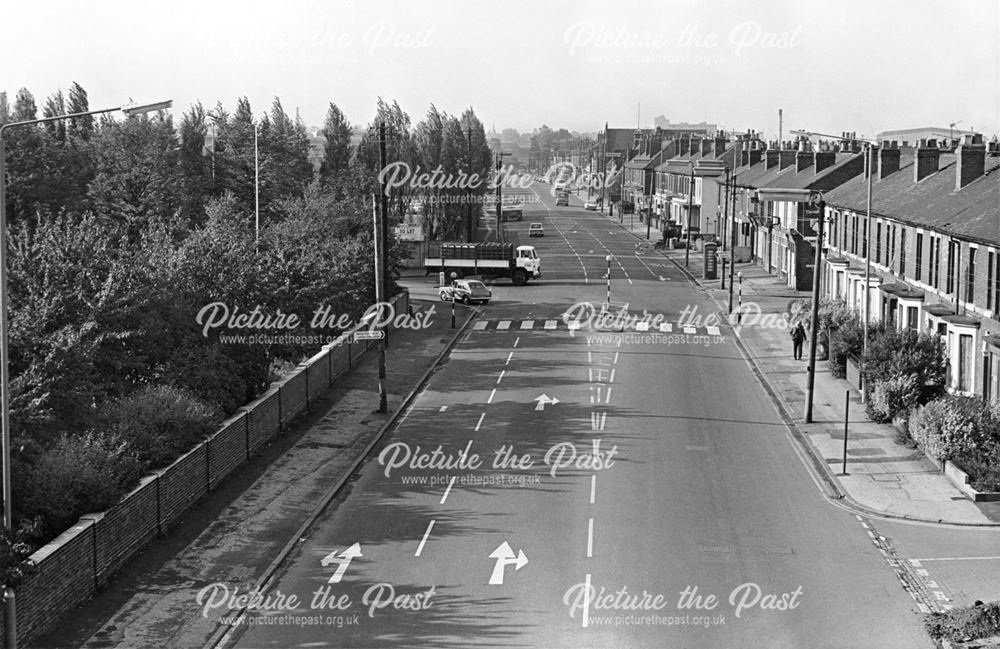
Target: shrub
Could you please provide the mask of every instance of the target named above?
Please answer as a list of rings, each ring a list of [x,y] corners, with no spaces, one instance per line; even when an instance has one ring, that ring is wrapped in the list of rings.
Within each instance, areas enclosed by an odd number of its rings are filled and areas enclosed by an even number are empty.
[[[838,327],[834,329],[830,338],[831,344],[828,360],[829,366],[833,375],[838,378],[845,378],[847,359],[850,355],[860,355],[863,348],[863,329],[859,320],[853,319],[844,322]]]
[[[134,451],[144,470],[159,468],[171,462],[212,432],[218,420],[217,412],[185,390],[176,387],[159,385],[146,387],[134,394],[111,403],[105,410],[109,429],[125,440]]]
[[[59,533],[74,523],[83,514],[104,510],[116,503],[139,478],[141,471],[138,459],[125,440],[116,434],[91,431],[80,435],[60,437],[53,447],[38,457],[32,466],[24,468],[24,475],[19,477],[23,485],[20,495],[20,512],[28,518],[40,517],[42,523],[41,532],[47,537]]]
[[[22,520],[13,535],[4,528],[0,528],[0,583],[16,589],[24,579],[37,571],[37,567],[30,559],[30,555],[34,552],[36,539],[40,533],[41,523],[39,518]]]
[[[953,642],[958,642],[969,639],[980,639],[1000,634],[1000,603],[992,602],[987,604],[953,608],[946,612],[929,614],[924,618],[925,629],[934,639],[946,639]]]
[[[862,360],[864,370],[866,397],[873,397],[873,390],[878,383],[913,374],[916,378],[916,405],[921,405],[943,394],[947,364],[939,337],[933,334],[921,333],[909,329],[899,330],[884,322],[872,325],[869,329],[869,342]]]
[[[973,397],[948,395],[914,410],[909,421],[910,434],[922,449],[933,457],[941,461],[952,459],[958,456],[973,457],[982,457],[984,451],[995,447],[998,436],[998,421],[995,415],[995,410]]]
[[[873,421],[877,423],[885,423],[891,421],[897,414],[908,411],[915,406],[919,405],[920,391],[917,374],[909,374],[883,380],[877,381],[871,391],[871,398],[866,401],[866,414]]]
[[[979,492],[1000,492],[1000,453],[969,454],[964,454],[954,458],[953,462],[967,473],[969,477],[969,484]]]

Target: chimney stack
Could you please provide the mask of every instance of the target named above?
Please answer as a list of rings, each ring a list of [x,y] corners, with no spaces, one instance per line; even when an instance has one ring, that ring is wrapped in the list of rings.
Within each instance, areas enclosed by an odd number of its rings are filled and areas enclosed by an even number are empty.
[[[681,136],[678,141],[679,145],[678,150],[678,156],[682,156],[687,155],[690,149],[691,140],[690,137],[685,137]]]
[[[779,152],[779,169],[784,169],[794,164],[796,160],[797,151],[791,147],[791,143],[789,142],[784,143],[782,148]]]
[[[700,151],[702,156],[707,156],[711,154],[713,147],[713,140],[706,138],[701,141],[701,147]]]
[[[918,182],[937,171],[939,163],[940,150],[937,146],[936,140],[932,139],[921,139],[915,152],[914,175],[914,182]]]
[[[884,141],[877,151],[877,178],[880,180],[899,170],[900,166],[900,150],[895,146],[895,142]]]
[[[956,190],[960,189],[984,174],[985,168],[986,148],[982,141],[982,136],[978,134],[973,136],[967,135],[962,136],[956,152],[957,159]]]
[[[798,149],[795,160],[795,172],[799,173],[812,166],[814,160],[814,156],[811,150],[811,143],[807,140],[803,139],[798,142]]]
[[[725,137],[716,137],[714,141],[714,156],[719,157],[723,155],[729,143]]]
[[[823,150],[817,151],[814,154],[815,173],[818,173],[823,170],[832,166],[836,161],[836,152],[829,150],[829,147],[823,147]]]
[[[764,150],[765,168],[768,169],[778,166],[780,158],[780,152],[775,142],[771,142],[766,150]]]

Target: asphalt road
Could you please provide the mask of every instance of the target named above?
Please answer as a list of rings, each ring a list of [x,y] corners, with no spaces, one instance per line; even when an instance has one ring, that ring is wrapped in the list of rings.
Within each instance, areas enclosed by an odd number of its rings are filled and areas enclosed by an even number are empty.
[[[544,277],[519,288],[502,279],[494,285],[495,298],[435,375],[396,429],[294,551],[254,610],[237,626],[235,647],[789,647],[929,647],[916,605],[856,517],[826,501],[778,415],[725,331],[698,319],[711,314],[710,302],[665,260],[636,254],[635,239],[601,215],[574,207],[555,208],[546,184],[535,186],[541,203],[525,203],[525,221],[506,225],[525,244],[529,222],[542,222],[546,236],[532,239],[542,259]],[[559,315],[578,302],[605,302],[610,253],[612,305],[628,303],[630,313],[662,314],[672,331],[569,331]],[[211,599],[213,615],[224,616],[230,603],[221,592]],[[434,292],[430,282],[414,286],[414,294]]]

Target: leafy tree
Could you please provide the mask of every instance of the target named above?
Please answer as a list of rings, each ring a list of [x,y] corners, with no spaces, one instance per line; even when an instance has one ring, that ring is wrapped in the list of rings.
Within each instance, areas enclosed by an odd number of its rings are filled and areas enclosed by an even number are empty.
[[[78,83],[74,82],[70,87],[67,108],[67,112],[71,114],[90,112],[88,94]],[[94,129],[94,116],[90,115],[86,115],[69,120],[68,131],[71,135],[79,138],[83,140],[89,140],[93,133]]]
[[[203,223],[205,212],[205,205],[211,197],[214,188],[212,155],[206,155],[206,143],[209,127],[206,112],[200,102],[192,106],[182,117],[179,132],[180,146],[178,154],[178,179],[181,184],[180,207],[182,216],[193,225]]]
[[[92,141],[95,164],[95,177],[90,186],[89,197],[94,207],[102,217],[127,224],[129,237],[134,238],[151,221],[168,217],[181,206],[176,171],[178,143],[171,116],[162,114],[151,116],[132,116],[119,123],[109,119],[103,121]]]
[[[324,159],[319,172],[321,182],[325,185],[332,186],[343,184],[343,178],[348,172],[353,151],[353,147],[351,142],[352,132],[351,125],[342,112],[334,103],[330,102],[322,131],[322,135],[326,138]]]

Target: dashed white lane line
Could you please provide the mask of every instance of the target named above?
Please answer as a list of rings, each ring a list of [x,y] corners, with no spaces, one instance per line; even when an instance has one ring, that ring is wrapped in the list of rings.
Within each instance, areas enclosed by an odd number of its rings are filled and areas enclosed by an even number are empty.
[[[593,555],[593,545],[594,523],[594,519],[589,517],[588,526],[587,556],[587,557],[592,559]]]
[[[440,501],[440,504],[444,504],[456,480],[456,476],[452,476],[446,489]]]
[[[514,353],[515,352],[511,351],[508,356],[506,360],[505,365],[508,365],[510,362]]]
[[[418,558],[421,554],[426,542],[433,527],[436,521],[432,519],[429,524],[424,534],[422,539],[419,544],[414,556]]]
[[[498,378],[496,383],[499,384],[500,384],[504,376],[505,372],[505,370],[501,370],[501,372]]]
[[[514,349],[515,348],[518,346],[520,339],[520,337],[517,337],[514,342],[513,345]]]
[[[444,405],[440,407],[439,412],[443,412],[447,410],[448,406],[446,405]]]
[[[585,577],[584,592],[584,605],[582,613],[582,627],[587,628],[589,625],[589,610],[590,602],[591,580],[591,574],[587,573]]]
[[[596,474],[593,474],[591,479],[590,500],[589,499],[590,504],[595,504],[596,496]]]
[[[496,393],[496,389],[494,388],[491,392],[491,393],[486,403],[491,404],[494,397]]]
[[[482,423],[484,419],[486,412],[482,413],[481,414],[477,423],[474,430],[477,432],[479,431]]]

